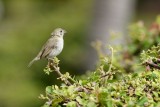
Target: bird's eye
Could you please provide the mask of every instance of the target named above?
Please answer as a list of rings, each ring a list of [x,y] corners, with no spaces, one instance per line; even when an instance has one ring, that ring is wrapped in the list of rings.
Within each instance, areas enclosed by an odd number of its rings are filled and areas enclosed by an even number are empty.
[[[62,29],[60,32],[62,33]]]

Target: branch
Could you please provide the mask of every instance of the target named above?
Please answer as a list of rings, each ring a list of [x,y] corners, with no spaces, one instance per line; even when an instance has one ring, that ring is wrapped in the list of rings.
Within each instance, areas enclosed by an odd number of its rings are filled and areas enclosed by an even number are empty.
[[[60,71],[60,67],[58,65],[59,63],[57,61],[53,60],[49,60],[49,61],[48,65],[51,70],[56,72],[59,76],[62,81],[67,85],[70,86],[68,85],[72,85],[67,79],[65,76],[66,75],[63,75]]]
[[[146,63],[145,61],[145,64],[151,66],[152,67],[160,70],[160,66],[159,66],[156,64],[152,62],[147,61]]]
[[[160,59],[157,59],[157,63],[160,63]]]
[[[111,71],[113,60],[113,49],[110,45],[109,47],[111,51],[111,60],[110,65],[108,71],[109,73]]]

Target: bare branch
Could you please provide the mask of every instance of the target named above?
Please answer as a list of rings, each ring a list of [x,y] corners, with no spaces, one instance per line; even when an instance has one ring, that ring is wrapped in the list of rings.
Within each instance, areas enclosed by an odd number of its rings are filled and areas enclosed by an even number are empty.
[[[151,66],[152,67],[160,70],[160,66],[159,66],[156,64],[152,62],[147,61],[145,64]]]
[[[58,63],[54,63],[54,61],[53,60],[49,60],[49,64],[48,62],[49,65],[48,65],[50,69],[54,71],[58,74],[60,78],[65,84],[69,86],[69,85],[73,85],[66,79],[68,78],[64,78],[66,77],[60,72],[60,66],[59,68]]]

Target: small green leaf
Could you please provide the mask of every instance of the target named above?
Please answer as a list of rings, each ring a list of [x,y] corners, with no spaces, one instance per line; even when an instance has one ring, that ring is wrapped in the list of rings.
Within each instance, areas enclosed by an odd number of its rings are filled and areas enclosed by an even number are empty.
[[[142,89],[141,87],[137,87],[135,90],[135,94],[139,96],[141,95],[143,90]]]
[[[98,106],[94,103],[96,102],[89,102],[88,104],[87,102],[87,107],[96,107]]]
[[[140,98],[137,104],[137,105],[141,106],[145,105],[143,104],[148,101],[147,97],[143,96],[144,97]]]
[[[77,95],[76,100],[77,100],[79,104],[84,105],[86,103],[84,99],[83,99],[78,96]]]
[[[50,105],[46,104],[45,104],[41,107],[50,107]]]
[[[74,101],[70,101],[72,102],[68,102],[66,106],[67,107],[76,107],[76,102]]]
[[[152,91],[155,97],[159,97],[157,92],[153,91]]]
[[[51,94],[52,90],[52,86],[47,86],[46,89],[46,93]]]
[[[107,100],[107,107],[113,107],[113,103],[112,100]]]

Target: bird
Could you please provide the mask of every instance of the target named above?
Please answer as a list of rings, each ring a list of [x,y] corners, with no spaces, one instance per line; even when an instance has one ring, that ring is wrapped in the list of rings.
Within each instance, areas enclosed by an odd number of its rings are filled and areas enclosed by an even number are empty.
[[[29,68],[34,62],[39,60],[43,58],[45,58],[49,60],[50,59],[52,59],[61,53],[63,49],[64,45],[64,41],[63,37],[66,32],[67,31],[61,28],[56,28],[51,34],[51,36],[47,41],[42,47],[40,51],[35,58],[31,61],[30,62],[28,65]]]

